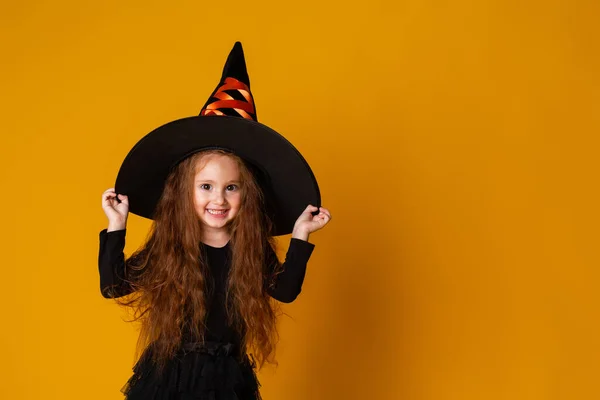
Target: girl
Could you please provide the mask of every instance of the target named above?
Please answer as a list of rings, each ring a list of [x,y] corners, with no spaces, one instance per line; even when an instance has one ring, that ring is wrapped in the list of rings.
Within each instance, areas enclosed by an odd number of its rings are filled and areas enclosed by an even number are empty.
[[[221,81],[198,116],[169,123],[152,132],[135,145],[121,167],[116,185],[102,194],[102,207],[108,219],[108,228],[100,231],[99,269],[102,295],[134,309],[136,318],[141,319],[140,345],[148,345],[134,368],[134,374],[122,390],[128,399],[261,399],[255,371],[267,362],[275,363],[277,301],[289,303],[300,293],[308,261],[314,248],[308,241],[309,235],[325,226],[331,219],[330,211],[320,206],[318,186],[307,163],[293,146],[273,130],[257,122],[241,45],[238,41],[227,60]],[[127,259],[123,253],[129,211],[154,220],[145,244]],[[291,233],[290,245],[283,265],[276,257],[274,236]]]

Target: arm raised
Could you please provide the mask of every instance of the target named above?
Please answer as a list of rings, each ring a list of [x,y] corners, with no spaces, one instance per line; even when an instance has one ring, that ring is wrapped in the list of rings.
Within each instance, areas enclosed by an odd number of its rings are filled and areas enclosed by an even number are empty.
[[[283,264],[281,264],[276,254],[269,245],[267,250],[268,280],[267,291],[269,295],[279,301],[286,303],[290,303],[295,300],[301,291],[305,276],[308,261],[314,249],[315,245],[307,241],[301,240],[296,238],[292,238]]]
[[[98,264],[100,279],[100,284],[101,294],[106,298],[115,298],[124,296],[134,291],[127,279],[125,264],[125,256],[123,252],[125,244],[125,239],[126,229],[111,231],[105,229],[100,232],[100,240],[98,260]]]

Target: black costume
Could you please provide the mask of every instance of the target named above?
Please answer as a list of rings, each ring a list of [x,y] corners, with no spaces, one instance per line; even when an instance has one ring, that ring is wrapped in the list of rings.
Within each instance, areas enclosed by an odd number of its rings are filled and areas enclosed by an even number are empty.
[[[219,248],[200,243],[201,248],[205,251],[211,276],[207,279],[211,284],[213,296],[207,302],[208,311],[206,319],[207,328],[205,345],[201,347],[191,342],[183,341],[177,355],[168,362],[164,372],[158,379],[155,375],[151,357],[152,345],[148,347],[134,368],[134,374],[122,391],[131,399],[142,399],[146,400],[171,399],[190,400],[194,399],[231,400],[260,399],[259,389],[260,385],[255,374],[255,363],[245,354],[239,354],[240,335],[227,325],[225,310],[225,296],[226,280],[230,266],[230,245]],[[102,295],[107,298],[124,296],[132,291],[126,280],[124,248],[126,229],[109,232],[105,229],[100,232],[99,260],[98,260]],[[300,292],[305,275],[306,266],[314,248],[314,244],[292,237],[283,267],[283,272],[276,275],[276,283],[273,288],[265,287],[270,296],[280,301],[288,303],[294,300]],[[276,266],[277,257],[275,253],[271,253],[267,265]]]
[[[259,213],[273,224],[267,236],[278,236],[292,233],[296,220],[309,204],[319,207],[321,200],[319,187],[310,166],[298,150],[282,135],[257,120],[256,108],[241,43],[236,42],[227,59],[219,82],[198,116],[183,118],[162,125],[139,140],[126,156],[119,171],[115,185],[115,192],[127,196],[129,201],[129,212],[145,218],[160,219],[156,212],[167,178],[181,161],[198,152],[217,149],[239,156],[252,174],[263,195]],[[207,307],[205,344],[193,343],[185,327],[179,351],[168,362],[163,374],[157,376],[152,362],[153,344],[148,347],[134,368],[134,374],[122,390],[130,399],[227,400],[260,399],[259,384],[255,374],[256,365],[240,347],[244,332],[237,332],[227,325],[225,302],[226,279],[230,270],[229,244],[220,249],[200,243],[208,264],[207,288],[213,288],[205,292]],[[273,250],[267,254],[263,275],[268,282],[274,275],[276,284],[273,288],[265,282],[264,288],[271,297],[283,302],[292,302],[300,292],[308,260],[314,248],[314,244],[292,238],[282,273],[273,274],[273,269],[279,262]],[[111,232],[104,229],[100,234],[99,268],[102,294],[106,297],[121,297],[131,292],[124,260],[125,229]]]

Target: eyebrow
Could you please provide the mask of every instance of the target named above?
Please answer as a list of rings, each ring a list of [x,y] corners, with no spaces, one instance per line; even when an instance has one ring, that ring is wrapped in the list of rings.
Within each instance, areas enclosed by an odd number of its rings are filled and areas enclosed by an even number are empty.
[[[213,180],[203,179],[196,179],[195,183],[196,182],[200,182],[215,183]],[[241,181],[233,180],[231,180],[226,182],[227,183],[235,183],[239,184],[240,182]]]

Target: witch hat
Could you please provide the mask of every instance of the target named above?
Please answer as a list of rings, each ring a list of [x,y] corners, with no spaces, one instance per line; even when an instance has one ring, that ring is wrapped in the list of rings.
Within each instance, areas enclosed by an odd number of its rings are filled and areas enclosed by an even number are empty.
[[[241,42],[236,42],[228,57],[219,83],[198,115],[180,119],[162,125],[139,140],[126,156],[120,168],[115,185],[115,192],[129,196],[129,211],[139,216],[152,219],[157,204],[162,194],[165,182],[171,170],[187,157],[205,149],[221,149],[235,154],[242,158],[252,171],[266,199],[266,210],[274,224],[273,236],[284,235],[292,232],[295,221],[309,203],[318,207],[321,203],[319,188],[315,177],[309,165],[298,150],[280,134],[257,120],[254,98],[250,90],[250,83]]]

